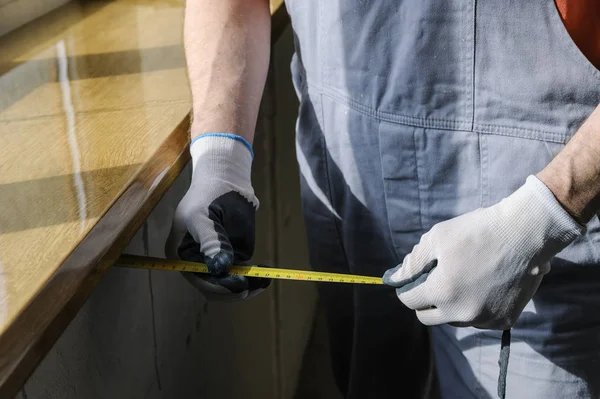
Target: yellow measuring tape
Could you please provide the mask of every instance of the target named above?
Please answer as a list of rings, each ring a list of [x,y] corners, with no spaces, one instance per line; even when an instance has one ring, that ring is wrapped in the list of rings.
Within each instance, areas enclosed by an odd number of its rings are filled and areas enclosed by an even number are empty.
[[[302,281],[341,283],[366,284],[383,284],[381,277],[377,277],[323,272],[253,266],[232,266],[229,271],[229,274],[251,277],[256,277]],[[209,273],[206,264],[176,260],[169,260],[151,257],[127,255],[123,255],[116,261],[116,266],[142,269],[174,271],[204,273]]]

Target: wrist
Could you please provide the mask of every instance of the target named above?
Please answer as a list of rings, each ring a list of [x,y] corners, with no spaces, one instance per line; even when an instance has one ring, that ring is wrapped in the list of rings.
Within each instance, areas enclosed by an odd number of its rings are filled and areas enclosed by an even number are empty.
[[[218,133],[229,134],[236,136],[241,137],[251,145],[253,145],[254,133],[254,129],[249,127],[237,120],[236,115],[230,112],[226,113],[221,110],[217,110],[210,112],[214,115],[206,115],[206,111],[191,117],[190,126],[191,139],[194,140],[198,137],[208,134]],[[194,108],[199,108],[202,106],[194,104]],[[203,109],[207,109],[205,105]]]
[[[594,214],[589,205],[590,201],[586,201],[579,189],[568,173],[571,169],[568,164],[565,165],[555,160],[535,176],[548,188],[555,198],[558,203],[580,224],[586,224]]]

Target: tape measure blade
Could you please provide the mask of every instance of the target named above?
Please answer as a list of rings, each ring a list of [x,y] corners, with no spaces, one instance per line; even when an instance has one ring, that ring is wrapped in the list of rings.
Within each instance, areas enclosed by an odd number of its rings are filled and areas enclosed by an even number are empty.
[[[257,266],[232,266],[229,272],[230,274],[241,275],[251,277],[257,277],[298,281],[327,282],[365,284],[383,284],[382,279],[378,277],[354,275],[303,270],[273,268]],[[208,269],[207,264],[177,260],[169,260],[151,257],[130,255],[123,255],[116,261],[116,266],[144,269],[175,271],[182,271],[202,273],[208,273]]]
[[[328,282],[366,284],[383,284],[382,278],[376,277],[333,273],[314,271],[291,269],[272,268],[256,266],[235,266],[231,268],[236,270],[236,274],[251,275],[260,277],[301,281]]]

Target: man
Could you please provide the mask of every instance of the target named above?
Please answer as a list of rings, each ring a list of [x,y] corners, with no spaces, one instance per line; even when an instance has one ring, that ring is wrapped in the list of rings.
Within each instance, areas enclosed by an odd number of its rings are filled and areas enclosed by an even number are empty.
[[[336,382],[346,398],[418,398],[428,394],[430,362],[428,324],[442,397],[453,398],[490,398],[496,395],[501,332],[512,327],[512,348],[505,390],[509,398],[591,398],[600,396],[600,313],[595,310],[600,303],[600,227],[596,218],[600,188],[600,108],[600,71],[591,63],[599,60],[598,6],[592,1],[545,1],[479,0],[331,1],[287,0],[297,44],[292,69],[300,105],[297,129],[297,148],[305,216],[313,268],[332,272],[383,275],[386,283],[396,288],[356,286],[323,287],[321,293],[327,307]],[[170,254],[196,260],[205,258],[214,275],[206,279],[193,275],[187,277],[210,298],[245,298],[265,287],[266,282],[224,275],[232,262],[249,260],[253,249],[253,215],[258,203],[250,182],[253,134],[268,64],[270,19],[267,0],[188,1],[185,24],[185,41],[194,110],[191,151],[194,169],[191,187],[179,206],[168,246]]]

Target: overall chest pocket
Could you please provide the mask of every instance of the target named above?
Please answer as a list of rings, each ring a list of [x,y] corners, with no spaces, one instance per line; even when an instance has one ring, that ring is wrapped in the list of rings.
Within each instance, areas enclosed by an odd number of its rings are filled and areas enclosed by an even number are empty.
[[[435,121],[470,122],[472,113],[473,17],[473,0],[416,0],[388,1],[332,0],[318,2],[318,48],[320,62],[310,80],[331,96],[341,101],[345,101],[365,112],[412,118],[415,124],[422,124],[428,120]],[[311,44],[303,43],[303,53],[316,50],[306,48]]]
[[[474,97],[474,128],[477,132],[518,137],[564,144],[600,102],[600,72],[581,52],[568,33],[553,0],[536,0],[524,2],[506,0],[477,2]]]

